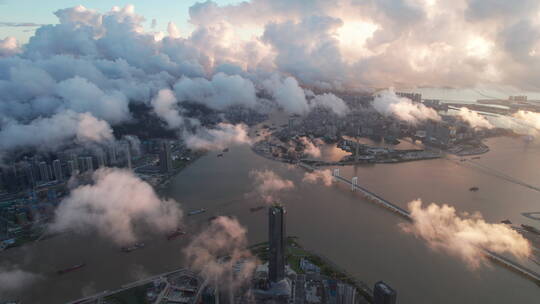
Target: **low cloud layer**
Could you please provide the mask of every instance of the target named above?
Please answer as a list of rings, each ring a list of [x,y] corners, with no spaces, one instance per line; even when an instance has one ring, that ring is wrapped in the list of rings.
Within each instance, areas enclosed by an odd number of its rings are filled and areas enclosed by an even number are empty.
[[[461,119],[467,123],[473,128],[479,128],[490,129],[494,127],[484,116],[482,116],[476,112],[469,109],[465,107],[461,107],[459,111],[458,115]]]
[[[195,149],[216,150],[223,149],[231,145],[246,144],[251,144],[251,141],[248,135],[248,131],[247,126],[240,124],[234,125],[226,123],[219,123],[216,128],[210,129],[201,127],[194,133],[189,133],[185,132],[184,135],[185,141],[188,147]]]
[[[66,111],[54,115],[48,118],[38,118],[27,124],[23,124],[11,120],[6,122],[1,125],[0,136],[0,150],[5,151],[16,148],[32,147],[40,149],[53,149],[65,144],[75,141],[82,144],[96,142],[101,142],[113,139],[112,129],[106,121],[98,119],[89,113],[76,113],[72,111]]]
[[[416,200],[409,203],[409,208],[413,223],[401,226],[404,230],[426,241],[431,248],[441,250],[460,258],[471,268],[478,268],[484,260],[483,249],[502,254],[510,254],[520,259],[527,257],[531,254],[531,244],[520,234],[504,224],[497,224],[487,223],[480,214],[467,214],[457,215],[455,208],[445,204],[441,206],[433,203],[424,208],[420,200]]]
[[[135,230],[136,223],[142,223],[150,229],[160,232],[164,232],[177,228],[182,218],[182,213],[177,202],[173,200],[164,200],[159,198],[151,186],[134,175],[131,171],[120,169],[104,168],[94,172],[92,178],[94,183],[87,185],[82,185],[72,190],[68,197],[63,200],[57,210],[54,222],[50,227],[52,231],[58,231],[73,230],[79,232],[94,231],[120,244],[126,244],[136,241],[137,237]]]
[[[8,268],[4,267],[0,267],[0,297],[8,294],[12,292],[18,291],[30,287],[28,286],[40,279],[40,276],[17,268],[11,267]]]
[[[414,124],[427,120],[432,120],[439,121],[441,118],[434,109],[429,108],[420,103],[413,103],[410,99],[397,96],[393,90],[386,90],[379,93],[375,98],[373,102],[373,107],[380,113],[385,116],[393,116],[404,121]]]
[[[201,103],[213,109],[222,110],[234,105],[242,105],[251,108],[255,107],[256,103],[255,87],[251,81],[238,75],[234,75],[230,76],[223,73],[218,73],[209,80],[202,78],[193,78],[182,77],[174,86],[174,90],[179,101],[188,101]]]
[[[315,143],[313,141],[306,137],[300,137],[300,140],[305,147],[304,152],[306,154],[311,157],[317,158],[321,157],[322,152],[321,151],[319,147],[315,145]]]
[[[7,37],[3,39],[0,39],[0,57],[5,57],[12,56],[20,52],[21,52],[21,50],[18,42],[15,37]]]
[[[184,118],[180,115],[178,106],[178,102],[174,94],[171,90],[167,89],[163,89],[158,92],[158,94],[152,99],[151,104],[156,115],[163,120],[164,120],[169,128],[174,129],[178,128],[184,124]]]
[[[212,283],[222,287],[236,288],[250,279],[256,265],[256,259],[247,248],[247,241],[246,230],[236,219],[222,216],[211,221],[210,225],[200,233],[194,237],[191,242],[183,251],[190,269],[200,271],[201,275]],[[233,274],[233,266],[237,265],[240,261],[242,265],[239,272]]]
[[[312,172],[306,172],[303,177],[303,181],[306,182],[311,183],[315,183],[320,182],[326,186],[330,186],[333,184],[334,180],[332,173],[330,169],[326,169],[322,170],[315,170]]]
[[[272,96],[274,101],[284,110],[289,113],[298,114],[305,114],[315,107],[323,107],[329,109],[339,116],[347,114],[350,110],[343,100],[334,95],[335,94],[328,93],[317,95],[303,89],[295,78],[291,77],[280,77],[276,72],[269,77],[263,80],[261,84],[262,88]],[[307,95],[313,98],[309,99]]]
[[[537,130],[535,131],[540,131],[540,113],[525,111],[521,111],[521,110],[514,114],[513,113],[513,117],[517,119],[530,128],[535,129]]]
[[[278,175],[274,171],[268,170],[254,170],[250,172],[250,177],[252,177],[254,182],[255,192],[264,202],[269,204],[276,202],[279,198],[281,192],[292,189],[295,187],[294,183],[290,180],[284,179]]]

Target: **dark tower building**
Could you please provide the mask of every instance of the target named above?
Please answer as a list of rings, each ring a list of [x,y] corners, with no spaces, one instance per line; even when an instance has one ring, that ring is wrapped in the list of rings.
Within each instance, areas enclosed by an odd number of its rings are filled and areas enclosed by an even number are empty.
[[[286,234],[285,229],[285,210],[283,206],[275,205],[269,208],[269,278],[271,282],[278,282],[285,278],[285,268],[286,260],[285,253],[286,247],[285,238]]]
[[[390,286],[385,283],[381,281],[375,283],[374,290],[374,304],[395,304],[396,302],[397,295],[396,291],[391,288]]]
[[[170,143],[168,141],[164,141],[162,144],[160,154],[160,162],[161,172],[166,173],[171,172],[173,168],[172,160]]]

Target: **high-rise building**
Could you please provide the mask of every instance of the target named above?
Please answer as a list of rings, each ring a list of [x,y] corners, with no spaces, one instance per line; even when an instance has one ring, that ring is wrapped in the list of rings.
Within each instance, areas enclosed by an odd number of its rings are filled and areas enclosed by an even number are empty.
[[[36,181],[34,172],[31,164],[27,163],[24,167],[24,171],[28,181],[28,183],[31,187],[35,187],[36,185]]]
[[[125,145],[125,150],[124,148],[126,160],[127,164],[127,166],[131,171],[132,167],[131,153],[129,145]]]
[[[160,162],[161,172],[166,173],[172,171],[173,167],[172,160],[170,143],[168,141],[164,141],[161,145],[160,156]]]
[[[49,169],[47,163],[43,161],[39,163],[39,168],[41,181],[46,182],[50,181]]]
[[[79,167],[78,158],[78,156],[74,153],[72,153],[70,157],[70,158],[73,163],[73,167],[75,170],[80,172],[81,171]]]
[[[109,165],[113,165],[117,163],[117,154],[116,145],[113,143],[109,146],[108,151],[108,155]]]
[[[396,302],[397,294],[395,290],[394,290],[388,285],[382,281],[378,281],[380,282],[375,283],[374,290],[374,304],[395,304]]]
[[[99,169],[100,168],[105,167],[105,155],[103,151],[101,150],[96,153],[97,164]]]
[[[68,169],[70,176],[74,176],[78,174],[78,170],[76,164],[77,162],[72,160],[68,160],[67,163]]]
[[[92,172],[94,169],[92,158],[93,157],[88,156],[86,157],[84,157],[85,169],[88,172]]]
[[[285,278],[285,269],[286,259],[285,255],[286,247],[285,239],[286,235],[285,226],[285,210],[283,206],[275,205],[269,208],[269,278],[271,282],[279,282]]]
[[[62,168],[60,160],[56,159],[52,162],[55,179],[58,181],[63,181],[64,179]]]

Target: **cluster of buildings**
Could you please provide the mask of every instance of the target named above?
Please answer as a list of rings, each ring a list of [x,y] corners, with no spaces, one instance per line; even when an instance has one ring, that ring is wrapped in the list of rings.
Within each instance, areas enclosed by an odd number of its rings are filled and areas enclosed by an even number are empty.
[[[138,176],[154,185],[161,183],[175,172],[175,161],[191,161],[193,152],[185,147],[183,143],[177,140],[153,139],[141,141],[134,135],[126,135],[120,140],[103,145],[90,148],[77,148],[69,149],[53,154],[37,154],[23,157],[17,162],[0,169],[0,250],[34,240],[42,234],[47,223],[53,218],[55,210],[62,198],[68,193],[67,184],[70,178],[78,176],[82,182],[89,181],[90,174],[101,167],[113,167],[126,168],[135,172]]]
[[[346,116],[339,117],[329,109],[320,107],[314,109],[304,117],[291,116],[287,125],[273,132],[271,136],[254,146],[255,151],[272,158],[288,161],[297,160],[305,156],[297,139],[303,137],[318,138],[327,143],[339,143],[348,138],[366,137],[376,142],[383,141],[387,144],[394,145],[399,144],[399,138],[407,137],[425,144],[450,151],[466,151],[462,153],[485,153],[487,148],[481,142],[482,138],[504,134],[503,129],[480,129],[472,127],[455,116],[443,114],[449,109],[447,104],[435,99],[422,99],[422,95],[418,93],[396,92],[398,96],[410,99],[414,103],[421,103],[425,106],[435,109],[443,119],[439,121],[428,120],[413,124],[388,116],[381,115],[370,106],[373,96],[341,96],[351,110]],[[383,151],[368,151],[370,155],[360,155],[360,158],[376,159],[372,152],[387,156],[391,158],[400,152],[387,149]],[[408,159],[422,158],[426,155],[415,151],[412,155],[407,155]],[[433,155],[427,155],[430,159]]]

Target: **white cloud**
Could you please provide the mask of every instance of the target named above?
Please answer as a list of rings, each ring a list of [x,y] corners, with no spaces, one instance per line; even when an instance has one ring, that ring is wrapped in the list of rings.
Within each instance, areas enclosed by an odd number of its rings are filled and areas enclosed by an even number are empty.
[[[373,107],[380,113],[386,116],[394,116],[410,123],[415,124],[421,121],[430,120],[440,121],[441,119],[435,110],[427,107],[419,103],[413,103],[410,99],[397,96],[393,90],[386,90],[379,93],[375,98],[373,102]]]
[[[476,268],[480,266],[483,260],[483,248],[496,253],[508,253],[520,258],[524,258],[530,255],[532,248],[528,240],[506,225],[487,223],[480,214],[470,214],[457,215],[455,208],[445,204],[441,206],[433,203],[424,208],[420,200],[416,200],[409,203],[413,223],[409,225],[403,225],[404,230],[424,239],[432,248],[445,251],[462,259],[472,268]]]
[[[164,232],[177,228],[182,218],[182,212],[177,202],[170,199],[159,199],[152,186],[141,180],[130,171],[121,169],[103,168],[94,172],[92,178],[94,183],[87,185],[81,185],[74,189],[61,203],[56,212],[55,220],[50,227],[52,231],[59,231],[72,230],[80,232],[94,230],[103,236],[121,244],[133,243],[137,238],[135,228],[136,223],[141,223],[155,231]]]

